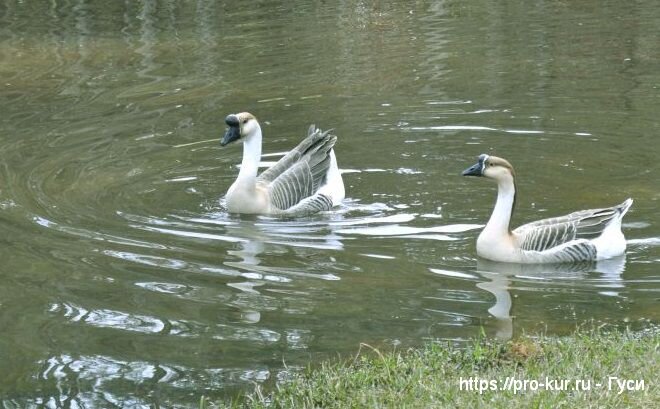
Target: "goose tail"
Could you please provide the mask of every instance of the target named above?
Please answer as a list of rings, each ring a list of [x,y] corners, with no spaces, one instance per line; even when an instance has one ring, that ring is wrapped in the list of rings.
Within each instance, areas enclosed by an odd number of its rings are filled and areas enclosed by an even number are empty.
[[[329,154],[330,156],[330,165],[326,177],[326,184],[320,188],[319,192],[328,195],[332,200],[333,206],[339,206],[345,197],[345,189],[341,173],[338,167],[334,149],[331,149]]]
[[[626,247],[626,241],[621,229],[622,219],[633,204],[633,200],[629,198],[622,203],[614,207],[614,208],[617,213],[607,225],[601,235],[591,242],[596,246],[598,260],[606,259],[619,256],[625,253]]]
[[[633,204],[633,198],[629,198],[624,201],[624,202],[617,206],[616,207],[617,210],[619,214],[619,219],[623,218]]]

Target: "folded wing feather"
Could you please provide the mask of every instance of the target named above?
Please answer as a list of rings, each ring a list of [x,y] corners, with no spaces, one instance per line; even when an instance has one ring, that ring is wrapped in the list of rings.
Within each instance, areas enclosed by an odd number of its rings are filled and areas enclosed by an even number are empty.
[[[301,203],[304,199],[313,197],[325,181],[330,163],[330,152],[336,141],[336,136],[329,134],[329,131],[322,132],[313,125],[309,128],[307,137],[295,148],[286,155],[272,167],[265,171],[258,177],[257,182],[266,186],[269,192],[272,205],[281,210],[287,210]],[[309,201],[309,206],[316,207],[327,201],[322,199]]]
[[[627,201],[619,205],[608,208],[578,211],[564,216],[536,221],[519,227],[512,232],[519,238],[521,250],[543,251],[576,239],[592,239],[601,235],[605,229],[613,220],[621,215],[629,206]]]

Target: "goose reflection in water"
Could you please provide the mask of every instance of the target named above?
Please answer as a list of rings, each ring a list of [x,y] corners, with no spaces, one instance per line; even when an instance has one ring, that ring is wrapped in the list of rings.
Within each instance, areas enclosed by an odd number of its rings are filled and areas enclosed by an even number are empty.
[[[238,224],[230,226],[232,236],[241,237],[242,241],[238,243],[239,249],[226,251],[232,257],[232,261],[225,261],[223,265],[239,270],[239,275],[248,281],[237,283],[227,283],[233,288],[252,293],[258,293],[255,287],[262,286],[266,281],[277,282],[291,282],[291,276],[295,276],[328,280],[339,280],[336,275],[329,273],[315,273],[293,267],[279,267],[266,265],[261,255],[265,256],[282,253],[282,245],[297,254],[313,249],[336,250],[343,250],[343,244],[327,222],[313,222],[272,220],[268,218],[260,218],[257,222],[241,220]]]
[[[495,296],[495,303],[487,310],[496,320],[496,338],[509,341],[513,336],[513,319],[515,315],[511,316],[512,303],[511,290],[512,282],[523,280],[585,280],[588,273],[596,272],[601,274],[601,278],[585,281],[595,286],[609,289],[600,292],[600,294],[611,296],[620,296],[615,289],[624,287],[622,277],[625,266],[625,255],[605,260],[565,264],[526,264],[502,263],[481,259],[477,260],[477,272],[488,281],[478,283],[477,287],[487,291]]]

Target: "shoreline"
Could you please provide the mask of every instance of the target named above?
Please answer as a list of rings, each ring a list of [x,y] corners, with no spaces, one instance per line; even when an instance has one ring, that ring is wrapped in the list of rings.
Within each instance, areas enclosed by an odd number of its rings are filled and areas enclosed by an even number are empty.
[[[487,407],[491,408],[542,407],[652,407],[660,401],[657,379],[660,372],[660,329],[654,328],[638,332],[603,329],[579,330],[568,336],[525,335],[508,342],[479,338],[460,348],[447,342],[432,342],[422,347],[382,352],[363,344],[358,354],[350,359],[335,359],[324,362],[265,392],[259,385],[255,390],[229,402],[211,402],[202,398],[199,408],[335,408],[358,407],[370,408]]]

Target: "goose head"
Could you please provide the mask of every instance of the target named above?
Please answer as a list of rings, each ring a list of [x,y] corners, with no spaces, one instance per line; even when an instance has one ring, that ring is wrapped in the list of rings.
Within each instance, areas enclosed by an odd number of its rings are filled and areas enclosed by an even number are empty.
[[[225,122],[229,128],[226,131],[220,143],[222,147],[235,141],[241,140],[243,141],[248,139],[259,131],[260,127],[255,117],[251,113],[246,112],[235,114],[230,114],[225,118]]]
[[[496,180],[497,182],[512,181],[515,177],[515,173],[511,164],[506,160],[502,158],[485,154],[483,154],[478,157],[478,162],[462,172],[462,176],[481,176]]]

